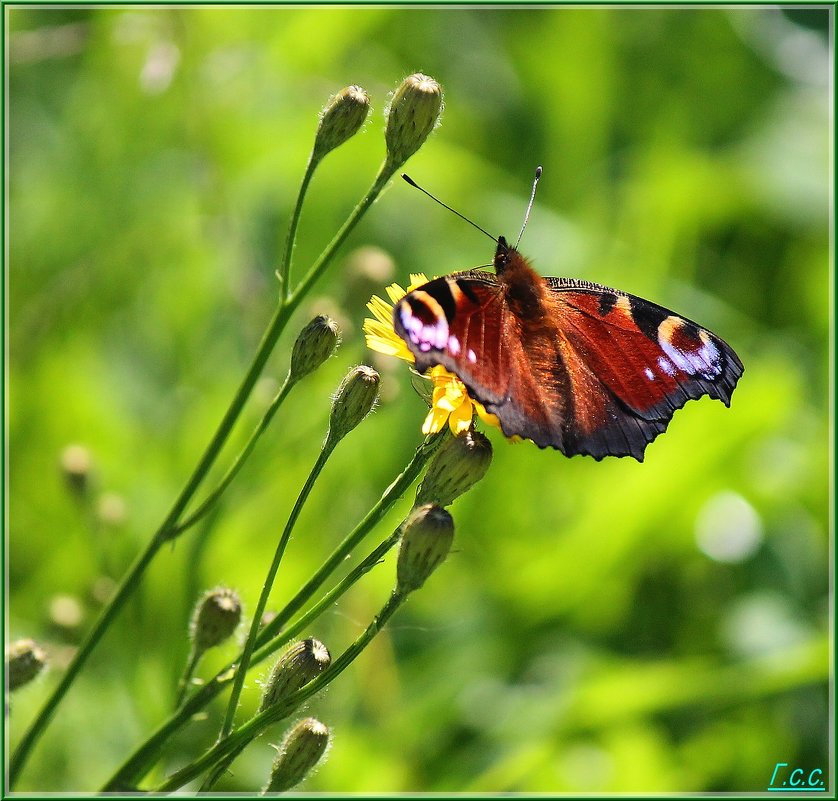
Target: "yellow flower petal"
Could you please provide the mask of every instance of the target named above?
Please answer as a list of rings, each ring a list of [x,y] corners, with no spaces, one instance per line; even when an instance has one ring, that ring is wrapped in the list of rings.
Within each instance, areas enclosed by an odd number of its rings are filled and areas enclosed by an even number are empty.
[[[451,413],[448,420],[450,428],[455,435],[465,432],[471,427],[473,416],[473,402],[468,398],[455,409]]]
[[[425,419],[422,428],[422,433],[426,435],[440,432],[445,425],[449,416],[447,412],[443,412],[435,407],[432,407]]]
[[[389,286],[385,290],[391,301],[391,307],[407,294],[405,290],[401,288],[398,284],[394,283]]]

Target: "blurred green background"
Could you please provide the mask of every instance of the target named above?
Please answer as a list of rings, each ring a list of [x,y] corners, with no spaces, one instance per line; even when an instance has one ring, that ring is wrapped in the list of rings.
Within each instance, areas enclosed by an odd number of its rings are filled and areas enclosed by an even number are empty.
[[[383,109],[401,78],[422,69],[446,88],[443,124],[406,167],[415,179],[492,232],[517,235],[536,164],[545,172],[522,249],[542,273],[591,279],[655,300],[711,328],[735,347],[746,368],[730,409],[706,399],[686,406],[647,452],[646,461],[573,459],[526,444],[509,445],[493,430],[494,464],[483,482],[453,505],[457,550],[354,665],[307,708],[335,730],[330,758],[302,788],[312,791],[638,792],[765,791],[777,762],[829,772],[829,577],[829,9],[733,9],[136,8],[6,10],[9,39],[9,437],[8,637],[34,636],[49,649],[52,671],[12,699],[11,745],[40,706],[110,589],[162,518],[225,410],[273,309],[277,258],[321,107],[341,86],[357,82],[372,95],[374,110],[363,133],[327,158],[312,184],[295,255],[296,275],[313,261],[366,189],[383,157]],[[284,336],[221,463],[234,454],[282,378],[295,333],[316,311],[334,314],[345,334],[338,356],[296,389],[211,523],[160,554],[140,592],[100,646],[38,746],[18,790],[93,791],[169,712],[187,650],[186,621],[198,592],[221,583],[237,587],[252,610],[280,530],[324,436],[331,392],[353,363],[373,363],[384,373],[381,408],[338,448],[300,519],[270,605],[289,597],[393,480],[419,441],[424,410],[403,364],[366,352],[360,329],[369,295],[417,270],[436,275],[489,262],[494,248],[480,234],[397,180],[374,206]],[[390,592],[395,566],[389,557],[311,629],[336,655],[364,628]],[[186,763],[215,739],[221,703],[173,740],[152,779]],[[248,791],[263,785],[280,729],[247,749],[219,788]],[[69,493],[58,465],[63,450],[74,442],[88,448],[94,464],[88,504]],[[393,529],[411,505],[406,496],[370,540],[364,553]],[[249,680],[241,715],[256,708],[261,667]],[[232,643],[204,661],[204,677],[235,654]]]

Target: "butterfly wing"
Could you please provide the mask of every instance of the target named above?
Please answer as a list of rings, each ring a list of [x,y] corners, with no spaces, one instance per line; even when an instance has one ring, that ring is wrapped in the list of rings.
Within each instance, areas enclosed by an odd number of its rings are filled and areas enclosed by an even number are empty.
[[[574,413],[565,421],[566,439],[574,452],[589,453],[597,458],[607,455],[631,455],[641,461],[646,445],[666,428],[675,411],[691,400],[707,395],[729,406],[732,393],[745,368],[731,347],[713,333],[663,307],[627,293],[584,281],[548,278],[553,316],[557,323],[559,352],[571,379]]]
[[[435,279],[406,296],[394,309],[394,326],[414,355],[420,372],[438,363],[459,377],[472,396],[498,417],[504,433],[531,439],[541,447],[551,446],[569,455],[587,454],[597,458],[630,455],[642,461],[646,445],[665,429],[674,412],[688,401],[706,394],[727,404],[743,368],[734,351],[716,335],[658,305],[600,285],[568,279],[540,278],[516,252],[515,261],[501,278],[478,270]]]

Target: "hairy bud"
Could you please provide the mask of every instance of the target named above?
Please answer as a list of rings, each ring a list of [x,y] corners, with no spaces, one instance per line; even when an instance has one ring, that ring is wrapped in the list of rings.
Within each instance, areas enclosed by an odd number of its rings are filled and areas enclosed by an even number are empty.
[[[361,422],[374,407],[378,397],[380,381],[380,374],[369,366],[361,365],[352,369],[346,376],[338,389],[334,399],[331,411],[328,436],[334,441],[340,440]]]
[[[447,506],[481,480],[487,471],[492,460],[492,449],[490,441],[478,431],[468,431],[446,440],[435,454],[417,491],[416,504],[436,503],[442,506]]]
[[[370,106],[370,98],[360,86],[352,85],[341,90],[329,101],[322,111],[314,145],[312,157],[316,160],[323,158],[327,153],[341,145],[357,133],[366,119]]]
[[[439,121],[443,105],[442,86],[432,78],[421,73],[417,73],[406,78],[396,90],[388,109],[385,136],[388,160],[395,166],[401,165],[421,147]]]
[[[239,596],[233,589],[219,587],[205,593],[195,606],[190,626],[190,634],[195,652],[201,655],[210,648],[220,645],[232,635],[240,622],[242,610]]]
[[[397,588],[399,592],[408,593],[421,587],[432,573],[446,558],[452,545],[454,534],[454,526],[452,517],[448,512],[439,506],[428,504],[414,509],[405,522],[397,560]]]
[[[299,722],[288,732],[276,754],[273,764],[269,781],[262,793],[282,792],[293,788],[303,780],[322,757],[328,748],[330,737],[330,729],[315,718],[310,717]]]
[[[340,337],[337,324],[334,320],[324,315],[318,315],[305,326],[297,338],[292,351],[290,369],[292,382],[298,380],[313,372],[332,356],[340,343]]]
[[[331,664],[331,656],[325,645],[317,639],[310,638],[291,645],[280,657],[274,666],[264,687],[263,694],[259,709],[259,713],[284,700],[317,676]]]

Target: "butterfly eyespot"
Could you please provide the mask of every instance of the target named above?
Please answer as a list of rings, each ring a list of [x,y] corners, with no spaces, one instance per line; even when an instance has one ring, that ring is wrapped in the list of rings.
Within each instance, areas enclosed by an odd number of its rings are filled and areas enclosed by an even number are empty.
[[[448,325],[444,315],[435,313],[438,309],[441,313],[441,307],[425,292],[417,292],[415,297],[411,295],[397,307],[397,313],[402,327],[407,335],[408,345],[413,344],[423,353],[427,353],[433,349],[444,350],[449,341]],[[435,305],[437,309],[431,308],[431,302]]]

